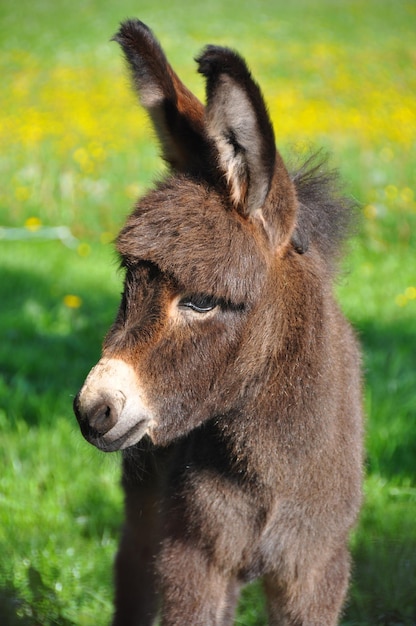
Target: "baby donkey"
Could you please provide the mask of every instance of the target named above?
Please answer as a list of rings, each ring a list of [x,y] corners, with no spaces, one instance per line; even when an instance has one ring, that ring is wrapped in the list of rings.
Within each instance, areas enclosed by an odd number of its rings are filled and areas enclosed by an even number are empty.
[[[153,33],[140,21],[128,20],[114,37],[122,47],[142,104],[154,125],[170,173],[137,203],[116,241],[125,276],[120,309],[104,342],[101,360],[91,371],[73,404],[84,438],[105,452],[122,450],[125,523],[115,566],[115,626],[150,626],[159,618],[162,626],[224,626],[232,623],[241,586],[259,576],[263,582],[271,624],[278,626],[334,626],[338,621],[349,579],[348,535],[360,507],[362,472],[362,428],[360,354],[355,336],[333,299],[332,288],[341,249],[351,221],[351,206],[337,191],[336,180],[319,158],[311,158],[295,173],[290,175],[276,147],[272,125],[260,90],[240,55],[226,48],[208,45],[196,61],[206,83],[206,107],[186,88],[171,67]]]

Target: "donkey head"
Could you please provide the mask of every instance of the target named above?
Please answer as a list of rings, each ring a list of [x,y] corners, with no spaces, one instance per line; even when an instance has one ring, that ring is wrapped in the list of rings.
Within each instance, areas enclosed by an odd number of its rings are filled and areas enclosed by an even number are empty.
[[[117,247],[125,273],[124,293],[117,317],[104,342],[102,358],[90,373],[73,404],[84,436],[101,449],[108,451],[130,447],[147,434],[156,444],[164,444],[201,424],[235,409],[243,400],[244,379],[256,373],[241,366],[243,353],[262,317],[260,313],[270,270],[277,258],[295,254],[297,203],[294,185],[275,146],[273,129],[260,91],[241,57],[227,48],[208,46],[197,60],[200,72],[206,79],[206,107],[186,88],[169,65],[160,46],[149,29],[140,21],[126,21],[114,38],[124,50],[141,103],[149,113],[160,142],[163,156],[170,167],[170,175],[140,200],[118,236]]]

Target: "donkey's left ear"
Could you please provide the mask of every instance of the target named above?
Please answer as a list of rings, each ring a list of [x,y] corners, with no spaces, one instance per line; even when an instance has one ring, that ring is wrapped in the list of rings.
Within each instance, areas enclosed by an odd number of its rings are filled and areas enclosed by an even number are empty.
[[[215,46],[208,46],[197,60],[200,72],[206,77],[207,104],[206,113],[206,125],[208,134],[216,144],[219,155],[219,165],[226,177],[234,204],[246,216],[252,215],[263,206],[269,192],[275,167],[276,153],[274,133],[260,89],[253,79],[243,59],[237,54],[229,49]]]

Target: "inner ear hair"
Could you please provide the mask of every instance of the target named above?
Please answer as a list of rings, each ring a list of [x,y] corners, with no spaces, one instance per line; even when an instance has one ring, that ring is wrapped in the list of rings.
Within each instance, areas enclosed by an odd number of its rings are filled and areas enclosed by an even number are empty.
[[[199,64],[199,70],[206,78],[207,99],[206,122],[208,135],[213,139],[218,151],[220,168],[224,173],[230,188],[231,200],[244,214],[250,215],[263,206],[269,190],[274,168],[276,151],[273,131],[259,87],[253,79],[243,59],[236,53],[226,48],[208,46],[197,60]]]

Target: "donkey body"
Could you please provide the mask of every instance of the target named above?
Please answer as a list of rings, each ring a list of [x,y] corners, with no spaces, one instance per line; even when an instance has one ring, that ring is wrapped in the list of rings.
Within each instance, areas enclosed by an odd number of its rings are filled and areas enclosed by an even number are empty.
[[[116,587],[114,626],[154,624],[159,611],[162,626],[206,626],[231,624],[241,585],[258,577],[263,579],[271,624],[283,626],[329,626],[337,623],[347,589],[349,575],[348,534],[357,517],[361,498],[362,458],[360,356],[354,334],[333,300],[332,287],[338,253],[350,219],[349,204],[336,193],[331,175],[314,159],[291,177],[278,152],[264,101],[243,60],[230,49],[208,46],[197,60],[207,86],[207,108],[185,87],[169,65],[155,37],[141,21],[126,21],[116,36],[127,58],[142,105],[149,111],[171,174],[140,200],[118,236],[117,247],[126,276],[119,313],[104,342],[102,358],[91,371],[73,404],[84,437],[103,451],[122,450],[126,519],[115,567]]]

